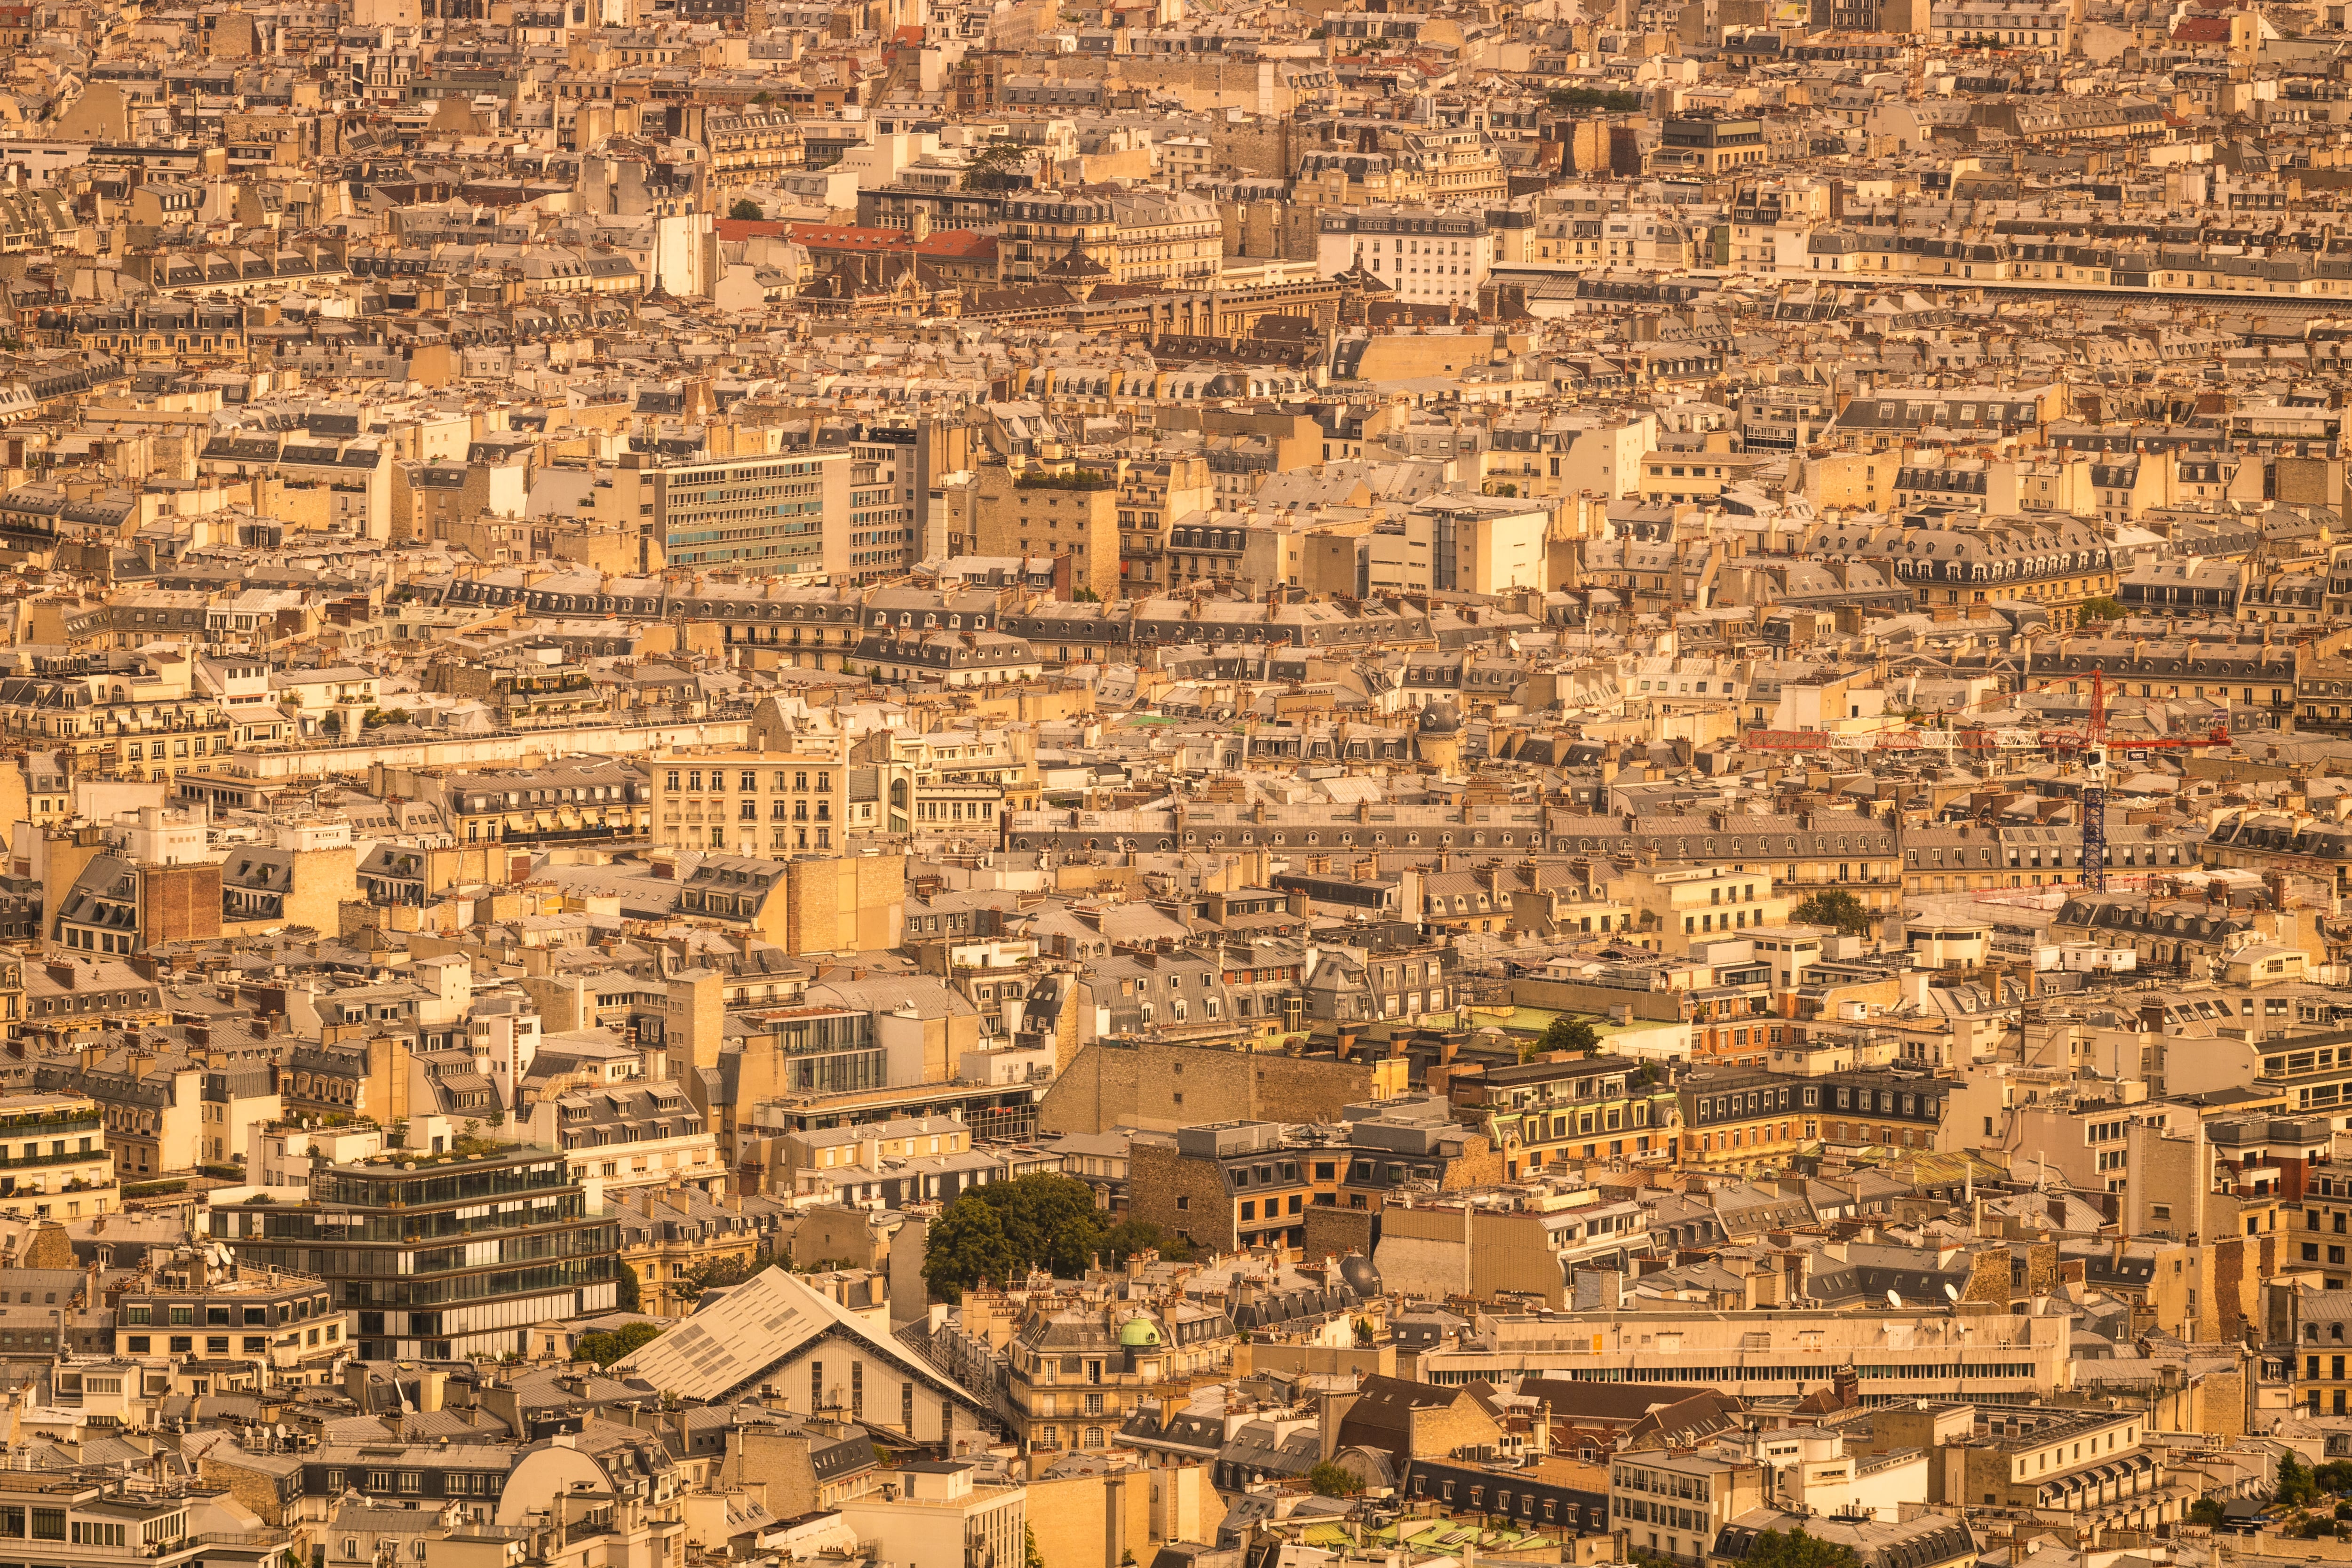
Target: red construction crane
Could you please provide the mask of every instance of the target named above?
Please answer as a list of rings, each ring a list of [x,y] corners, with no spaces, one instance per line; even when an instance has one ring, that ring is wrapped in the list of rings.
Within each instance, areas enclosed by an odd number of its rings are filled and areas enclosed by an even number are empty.
[[[2088,721],[2081,731],[2042,731],[2037,735],[2041,745],[2056,752],[2078,752],[2086,774],[2081,794],[2082,818],[2083,884],[2095,890],[2104,890],[2105,871],[2105,795],[2110,743],[2106,718],[2103,668],[2094,668]],[[2124,748],[2129,752],[2229,746],[2232,742],[2224,725],[2202,736],[2160,737],[2133,740]]]

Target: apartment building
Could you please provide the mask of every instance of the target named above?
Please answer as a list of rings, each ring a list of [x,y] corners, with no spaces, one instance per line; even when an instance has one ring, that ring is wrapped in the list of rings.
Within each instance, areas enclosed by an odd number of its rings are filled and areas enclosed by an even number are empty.
[[[1577,1269],[1623,1270],[1653,1247],[1645,1211],[1639,1202],[1605,1200],[1599,1189],[1571,1179],[1534,1190],[1501,1189],[1436,1196],[1402,1193],[1383,1205],[1380,1240],[1373,1256],[1387,1289],[1437,1299],[1465,1292],[1486,1300],[1500,1290],[1558,1309],[1570,1306]]]
[[[639,1280],[639,1310],[658,1316],[686,1316],[699,1298],[694,1280],[699,1270],[713,1264],[751,1265],[768,1246],[770,1216],[716,1201],[697,1187],[643,1186],[607,1196],[604,1210],[619,1225],[619,1258]]]
[[[853,748],[853,762],[874,770],[876,793],[883,806],[877,827],[893,834],[970,834],[978,826],[992,833],[1010,812],[1036,809],[1041,784],[1034,763],[1034,739],[1026,731],[953,728],[918,734],[901,731],[878,731]]]
[[[1162,458],[1119,463],[1116,505],[1119,532],[1119,574],[1128,595],[1149,595],[1158,584],[1173,584],[1204,578],[1228,582],[1239,570],[1246,529],[1203,529],[1204,515],[1215,510],[1217,502],[1208,460],[1201,457],[1173,456]]]
[[[1020,1562],[1027,1537],[1026,1487],[977,1485],[974,1462],[967,1460],[924,1460],[895,1467],[901,1487],[845,1500],[838,1506],[842,1521],[862,1540],[871,1540],[886,1560],[915,1567],[945,1557],[966,1563],[1007,1564]]]
[[[857,582],[876,582],[902,574],[917,559],[915,446],[917,431],[907,429],[870,431],[850,444],[849,507],[846,567]]]
[[[65,1477],[44,1471],[9,1471],[0,1475],[0,1547],[14,1539],[14,1551],[37,1556],[58,1568],[103,1568],[130,1560],[167,1568],[194,1568],[227,1536],[236,1536],[238,1561],[257,1568],[299,1568],[307,1560],[299,1534],[278,1527],[245,1530],[243,1510],[217,1507],[208,1496],[136,1486],[123,1481]],[[110,1369],[95,1374],[100,1382],[118,1382],[128,1373]],[[84,1391],[110,1402],[116,1391],[92,1391],[84,1373]]]
[[[1454,592],[1485,594],[1546,586],[1546,543],[1551,518],[1551,507],[1499,498],[1451,494],[1418,500],[1395,528],[1377,527],[1368,539],[1367,580],[1371,593]]]
[[[1736,869],[1730,864],[1641,868],[1622,870],[1610,886],[1613,897],[1631,913],[1631,928],[1640,944],[1667,954],[1685,955],[1713,934],[1785,924],[1791,905],[1789,896],[1777,890],[1769,868]]]
[[[1066,558],[1072,595],[1087,594],[1106,602],[1121,596],[1122,538],[1118,524],[1119,482],[1117,473],[1083,468],[1066,458],[1056,458],[1017,470],[998,463],[979,468],[971,499],[971,552],[983,556]]]
[[[178,654],[112,654],[19,658],[13,672],[0,676],[0,735],[54,754],[67,772],[76,776],[166,781],[231,749],[231,724],[220,703],[194,690],[192,661]]]
[[[650,763],[652,832],[657,843],[780,859],[798,853],[835,850],[846,836],[849,771],[837,755],[814,752],[797,753],[746,751],[669,754]]]
[[[1711,178],[1729,171],[1764,163],[1768,156],[1762,121],[1746,116],[1667,118],[1662,128],[1659,146],[1653,159],[1653,168],[1701,174]]]
[[[1600,1055],[1566,1061],[1537,1061],[1510,1066],[1458,1066],[1446,1079],[1446,1091],[1457,1117],[1484,1131],[1509,1162],[1509,1177],[1573,1162],[1610,1156],[1673,1156],[1678,1145],[1674,1131],[1675,1092],[1661,1068],[1627,1058]]]
[[[1474,306],[1495,259],[1495,241],[1482,218],[1430,208],[1374,207],[1325,212],[1320,219],[1316,256],[1318,275],[1335,278],[1359,265],[1381,281],[1398,303]]]
[[[2074,1318],[2064,1312],[1998,1310],[1953,1316],[1940,1301],[1933,1308],[1855,1314],[1831,1310],[1728,1310],[1706,1314],[1616,1310],[1561,1316],[1540,1313],[1490,1316],[1460,1343],[1423,1352],[1423,1375],[1431,1382],[1457,1385],[1481,1378],[1498,1387],[1528,1374],[1587,1382],[1696,1385],[1790,1396],[1830,1388],[1838,1366],[1853,1365],[1862,1399],[1877,1405],[1953,1396],[1956,1388],[1982,1399],[2023,1402],[2063,1384]]]
[[[1176,281],[1196,284],[1217,277],[1223,264],[1223,226],[1216,204],[1198,196],[1147,188],[1114,195],[1110,199],[1117,242],[1112,281],[1120,284],[1155,285]]]
[[[728,1191],[729,1173],[711,1131],[680,1088],[664,1081],[602,1084],[538,1100],[528,1115],[530,1141],[562,1152],[571,1178],[591,1194],[616,1195],[651,1187],[685,1186],[716,1198]]]
[[[2158,1458],[2142,1445],[2151,1423],[2144,1411],[2006,1410],[1980,1408],[1969,1438],[1941,1447],[1934,1457],[1943,1469],[1935,1500],[1953,1504],[2060,1511],[2113,1530],[2156,1530],[2181,1517],[2183,1499],[2165,1485]]]
[[[667,565],[700,567],[736,563],[784,577],[849,573],[852,534],[865,530],[851,526],[854,462],[850,449],[843,447],[712,458],[656,467],[649,473],[653,529]]]
[[[107,1142],[104,1111],[96,1100],[78,1092],[33,1092],[0,1093],[0,1215],[20,1219],[71,1219],[105,1214],[119,1206],[119,1189],[113,1155]]]
[[[400,1150],[350,1163],[314,1168],[309,1203],[215,1207],[211,1213],[212,1237],[233,1244],[243,1267],[298,1269],[325,1280],[331,1300],[356,1308],[353,1353],[369,1360],[467,1357],[523,1350],[530,1323],[612,1309],[617,1299],[614,1255],[619,1238],[613,1220],[588,1214],[583,1193],[562,1156],[549,1149],[516,1144],[484,1152]]]
[[[1765,1468],[1754,1460],[1706,1454],[1644,1451],[1615,1458],[1610,1466],[1609,1512],[1612,1528],[1625,1531],[1629,1543],[1674,1563],[1703,1563],[1718,1535],[1738,1517],[1765,1504]]]
[[[1922,1076],[1859,1072],[1801,1079],[1749,1068],[1704,1068],[1688,1075],[1678,1088],[1685,1163],[1751,1171],[1784,1161],[1802,1148],[1823,1142],[1912,1149],[1934,1147],[1950,1087],[1943,1080]]]
[[[530,766],[501,769],[383,769],[373,775],[377,784],[436,807],[451,836],[460,844],[553,844],[644,838],[650,834],[652,790],[640,763],[625,759],[575,757]]]
[[[1004,202],[1000,234],[1000,263],[1003,279],[1010,283],[1034,283],[1066,257],[1078,255],[1104,269],[1105,275],[1115,274],[1120,252],[1118,215],[1110,200],[1100,197],[1025,194]]]
[[[330,1382],[351,1352],[349,1315],[338,1307],[326,1279],[278,1266],[257,1267],[226,1258],[225,1250],[203,1244],[151,1255],[115,1304],[120,1350],[128,1356],[202,1360],[220,1377],[240,1363],[254,1375],[247,1386],[273,1388]]]
[[[1282,1123],[1237,1121],[1183,1128],[1169,1138],[1136,1139],[1130,1149],[1130,1215],[1221,1252],[1255,1245],[1297,1246],[1304,1240],[1307,1210],[1314,1198],[1314,1185],[1301,1150],[1286,1146]]]

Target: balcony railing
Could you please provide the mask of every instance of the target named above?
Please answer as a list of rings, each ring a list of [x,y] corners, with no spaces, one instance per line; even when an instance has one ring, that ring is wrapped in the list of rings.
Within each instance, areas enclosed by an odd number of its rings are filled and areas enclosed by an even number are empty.
[[[89,1161],[104,1161],[110,1157],[109,1151],[101,1150],[37,1154],[32,1156],[12,1156],[0,1158],[0,1171],[43,1168]]]

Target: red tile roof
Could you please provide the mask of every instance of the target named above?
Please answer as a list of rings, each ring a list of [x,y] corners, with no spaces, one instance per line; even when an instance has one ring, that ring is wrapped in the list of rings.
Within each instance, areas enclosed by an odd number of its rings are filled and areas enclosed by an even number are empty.
[[[918,245],[907,230],[877,226],[792,224],[789,237],[813,250],[830,251],[884,252],[912,250],[919,256],[936,259],[974,258],[994,255],[995,237],[970,230],[945,230],[933,233]]]

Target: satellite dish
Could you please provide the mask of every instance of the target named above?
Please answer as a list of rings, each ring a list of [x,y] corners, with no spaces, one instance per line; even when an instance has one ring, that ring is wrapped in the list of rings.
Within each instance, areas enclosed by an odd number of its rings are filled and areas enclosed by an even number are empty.
[[[1959,1293],[1955,1286],[1947,1281],[1943,1287],[1944,1291],[1950,1302],[1957,1303],[1960,1299]]]
[[[1890,1288],[1886,1293],[1887,1300],[1890,1308],[1900,1310],[1903,1306],[1903,1302],[1897,1291]]]

